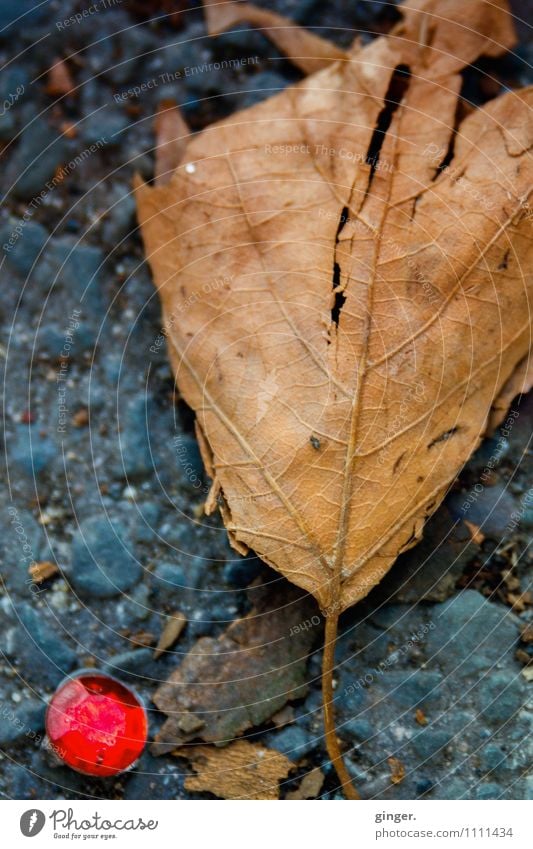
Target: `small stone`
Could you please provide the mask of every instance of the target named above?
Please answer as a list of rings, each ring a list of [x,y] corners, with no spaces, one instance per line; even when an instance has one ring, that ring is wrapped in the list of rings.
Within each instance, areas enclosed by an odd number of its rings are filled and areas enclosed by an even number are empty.
[[[72,545],[72,564],[66,571],[69,580],[76,590],[85,595],[101,598],[108,598],[131,590],[142,576],[142,569],[134,554],[132,544],[124,528],[119,522],[98,517],[92,517],[83,522],[74,537]]]
[[[153,410],[153,404],[151,398],[143,395],[133,399],[128,405],[124,414],[121,418],[120,448],[122,471],[128,478],[139,478],[150,472],[153,467],[148,427],[151,414]]]
[[[458,519],[465,519],[477,526],[485,537],[489,537],[499,540],[509,535],[512,529],[510,525],[512,514],[518,508],[515,499],[510,495],[508,487],[501,483],[491,486],[484,486],[479,493],[474,489],[465,492],[452,494],[447,501],[453,516]]]
[[[44,728],[44,720],[46,705],[43,701],[24,701],[16,707],[12,708],[5,704],[0,707],[0,745],[10,745],[26,739],[34,739],[39,732]]]
[[[287,79],[273,71],[262,71],[248,78],[242,87],[248,89],[244,95],[240,98],[240,107],[245,108],[255,104],[282,91],[287,85]]]
[[[424,760],[438,756],[443,756],[446,749],[453,737],[448,730],[436,728],[428,726],[416,734],[411,740],[411,744],[419,757]]]
[[[8,448],[8,455],[21,471],[31,480],[45,471],[55,459],[58,453],[57,447],[51,438],[44,434],[39,425],[17,425],[15,432],[15,437],[10,453]]]
[[[142,648],[121,653],[114,656],[103,665],[106,672],[119,678],[124,677],[138,679],[139,683],[153,684],[153,680],[157,680],[158,670],[157,664],[153,661],[153,651],[149,648]]]
[[[42,225],[32,221],[24,222],[11,219],[9,223],[3,226],[0,232],[0,241],[3,245],[8,265],[18,272],[24,278],[28,276],[36,260],[48,240],[48,233]]]
[[[475,789],[475,798],[479,800],[495,800],[505,798],[505,792],[501,785],[495,782],[491,782],[486,784],[480,785]]]
[[[19,621],[14,630],[14,640],[10,654],[26,678],[33,682],[44,683],[55,686],[76,665],[77,659],[76,653],[65,643],[45,617],[45,610],[37,609],[29,603],[24,603],[17,606],[16,614]]]
[[[297,726],[287,726],[279,732],[269,737],[269,746],[284,754],[291,760],[297,761],[300,760],[316,748],[319,744],[320,740],[314,738],[303,729]]]
[[[435,628],[429,632],[427,640],[427,653],[449,674],[466,678],[501,661],[503,648],[511,654],[518,636],[518,628],[513,617],[508,610],[488,601],[478,592],[471,590],[464,590],[445,603],[434,618]]]
[[[49,124],[41,118],[37,118],[31,125],[24,129],[17,149],[11,161],[9,169],[13,185],[12,193],[23,199],[29,199],[35,196],[54,191],[54,186],[47,186],[47,182],[51,180],[57,169],[67,158],[67,146],[64,138],[51,128]]]
[[[481,769],[486,772],[490,772],[499,768],[506,761],[506,754],[499,746],[493,743],[488,743],[479,753],[479,761]]]
[[[480,712],[488,723],[501,723],[512,720],[517,711],[526,704],[526,687],[520,677],[512,677],[507,673],[498,671],[485,677],[478,687],[478,695],[480,706]]]

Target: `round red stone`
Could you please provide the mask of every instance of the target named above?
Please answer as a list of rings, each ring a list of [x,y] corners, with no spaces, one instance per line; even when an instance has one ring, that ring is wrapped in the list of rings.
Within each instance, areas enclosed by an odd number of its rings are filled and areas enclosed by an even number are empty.
[[[88,775],[104,777],[123,772],[137,760],[145,745],[147,737],[147,719],[145,709],[133,691],[118,681],[104,674],[87,672],[68,680],[57,689],[48,707],[46,718],[46,730],[50,741],[58,757],[71,768]]]

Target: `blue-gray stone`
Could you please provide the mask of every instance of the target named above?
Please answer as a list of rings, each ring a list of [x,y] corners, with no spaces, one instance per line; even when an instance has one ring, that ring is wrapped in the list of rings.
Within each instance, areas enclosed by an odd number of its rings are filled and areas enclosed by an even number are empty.
[[[121,419],[120,445],[121,461],[123,467],[122,474],[129,478],[137,478],[145,475],[151,471],[153,466],[151,451],[149,431],[150,418],[153,413],[153,403],[151,397],[142,395],[135,398],[128,404],[125,412]]]
[[[139,503],[135,505],[134,524],[132,531],[133,538],[137,541],[147,543],[152,541],[156,536],[156,527],[161,513],[160,506],[155,502],[147,502],[143,503]]]
[[[19,65],[11,65],[0,73],[0,140],[5,141],[12,140],[20,128],[20,105],[29,94],[30,78],[25,68]]]
[[[14,644],[12,656],[15,663],[32,683],[39,682],[55,685],[74,667],[77,661],[76,653],[67,645],[48,620],[44,609],[37,609],[27,602],[17,605],[16,612],[19,621],[15,627]]]
[[[348,740],[351,738],[359,742],[364,742],[373,738],[376,734],[376,730],[372,723],[367,719],[363,718],[356,718],[343,723],[341,727],[338,730],[340,736]]]
[[[42,225],[32,221],[27,222],[12,220],[8,224],[3,226],[0,232],[0,241],[3,245],[8,265],[17,271],[21,276],[26,277],[30,272],[34,263],[47,241],[48,233]]]
[[[512,722],[515,715],[526,703],[526,685],[520,677],[497,671],[486,675],[477,685],[480,713],[489,724],[510,721]]]
[[[5,39],[12,37],[14,33],[27,28],[41,21],[49,12],[47,4],[37,3],[33,0],[0,0],[0,38]]]
[[[83,522],[74,537],[72,545],[72,563],[66,573],[75,590],[85,595],[101,598],[108,598],[128,591],[141,579],[142,571],[140,563],[136,560],[132,543],[124,527],[118,521],[97,517],[91,517]]]
[[[241,96],[240,103],[241,107],[244,108],[266,99],[282,91],[287,85],[287,79],[273,71],[263,71],[249,77],[246,82],[244,87],[248,89],[245,94]]]
[[[179,565],[162,562],[157,565],[153,573],[152,578],[153,583],[156,590],[164,594],[166,592],[184,591],[189,586],[184,569]]]
[[[290,726],[284,728],[279,732],[270,736],[269,741],[270,747],[284,754],[291,760],[298,761],[307,755],[321,744],[321,738],[315,738],[303,729],[297,726]]]
[[[0,705],[0,745],[9,745],[27,739],[32,739],[43,730],[46,705],[43,701],[30,700],[17,705],[11,705],[6,702]]]
[[[137,680],[139,684],[146,683],[153,684],[158,682],[162,674],[160,668],[153,657],[153,649],[147,648],[140,648],[115,655],[104,664],[104,668],[106,672],[118,678],[125,678]]]
[[[74,306],[82,312],[79,320],[83,323],[86,313],[100,316],[103,306],[103,298],[101,286],[102,268],[105,256],[101,249],[92,245],[80,244],[77,239],[70,236],[63,236],[49,241],[43,260],[39,265],[38,274],[40,282],[61,286],[66,297],[69,309]],[[67,314],[64,321],[68,321]]]
[[[224,581],[234,587],[243,588],[249,586],[261,573],[265,569],[265,565],[257,556],[247,556],[245,557],[236,557],[227,562],[224,567],[223,574]]]
[[[443,677],[439,672],[421,669],[406,669],[404,670],[392,670],[386,671],[376,679],[379,689],[383,690],[390,702],[404,709],[411,709],[422,704],[431,704],[442,698],[443,694],[441,688]],[[382,694],[378,697],[382,699]]]
[[[15,512],[3,514],[0,529],[0,567],[2,576],[10,592],[25,593],[38,589],[33,583],[27,571],[34,560],[38,560],[46,542],[42,527],[38,525],[31,512],[21,509],[17,511],[14,507]]]
[[[514,618],[508,609],[487,601],[478,591],[466,590],[453,597],[440,607],[433,619],[436,627],[429,632],[427,640],[427,653],[433,663],[437,663],[449,674],[468,677],[501,661],[506,654],[510,655],[518,636],[518,629]]]
[[[444,750],[450,743],[453,738],[449,731],[444,729],[434,728],[431,726],[426,726],[411,739],[411,744],[418,757],[424,761],[435,756],[444,754]]]
[[[27,199],[55,190],[53,186],[46,185],[54,175],[57,168],[66,159],[67,149],[65,138],[52,129],[46,121],[38,118],[23,131],[18,147],[11,161],[9,171],[12,176],[13,184],[12,193],[19,197]]]
[[[120,145],[124,139],[124,132],[130,123],[124,112],[117,108],[109,106],[107,106],[86,116],[80,125],[80,131],[81,137],[87,145],[97,145],[100,147]]]
[[[484,748],[479,751],[478,755],[481,769],[485,772],[490,772],[505,764],[506,754],[501,748],[501,747],[493,743],[488,743]]]
[[[500,784],[493,782],[479,785],[475,788],[474,795],[477,800],[496,800],[505,797],[505,792]]]
[[[500,483],[493,486],[484,486],[480,492],[476,492],[475,486],[471,491],[462,493],[453,493],[447,500],[447,504],[454,518],[467,520],[479,527],[484,535],[496,539],[508,536],[512,529],[510,524],[512,515],[517,508],[517,503],[505,485]]]
[[[42,428],[38,425],[31,425],[21,424],[16,427],[14,442],[8,454],[10,458],[24,475],[31,479],[35,476],[39,476],[43,472],[52,464],[58,453],[58,449],[54,441],[49,437],[42,434]]]

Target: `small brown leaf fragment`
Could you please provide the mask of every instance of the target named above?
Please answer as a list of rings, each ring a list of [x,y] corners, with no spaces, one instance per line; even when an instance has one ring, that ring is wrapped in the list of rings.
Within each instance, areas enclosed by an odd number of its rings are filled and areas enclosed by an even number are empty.
[[[261,745],[242,740],[235,742],[224,748],[219,748],[205,745],[178,749],[173,754],[187,759],[197,774],[185,780],[185,788],[192,791],[209,792],[222,799],[274,800],[279,799],[279,781],[286,778],[294,765],[285,755]]]
[[[405,777],[405,767],[399,759],[395,757],[389,757],[388,762],[391,774],[391,780],[393,784],[400,784]]]
[[[528,654],[529,653],[524,650],[520,648],[515,651],[515,658],[523,665],[528,666],[533,664],[533,657]]]
[[[154,654],[155,659],[159,658],[163,653],[173,646],[181,634],[186,624],[187,620],[186,616],[181,611],[175,611],[167,620],[157,644]]]
[[[520,613],[533,604],[533,594],[529,591],[522,592],[524,593],[517,594],[510,592],[507,595],[507,601],[515,612]]]
[[[272,716],[271,720],[275,726],[279,728],[291,723],[294,719],[294,709],[291,705],[287,705]]]
[[[521,630],[520,639],[522,643],[528,644],[533,643],[533,623],[530,622],[523,626]]]
[[[417,708],[415,712],[415,719],[418,724],[424,726],[428,724],[428,720],[424,712],[421,708]]]
[[[349,54],[330,41],[319,36],[297,25],[290,19],[274,12],[248,3],[233,2],[215,3],[210,0],[204,0],[204,9],[209,35],[217,35],[230,28],[245,22],[260,29],[296,66],[306,73],[316,72],[340,59],[346,60],[350,58]]]
[[[74,90],[75,85],[65,60],[59,59],[52,65],[48,73],[46,88],[46,93],[51,96],[56,97],[70,94]]]
[[[470,533],[472,541],[479,545],[481,545],[485,539],[485,536],[477,525],[465,519],[464,523]]]
[[[250,727],[260,725],[269,719],[289,701],[302,696],[306,689],[306,667],[308,655],[315,638],[321,634],[319,627],[302,627],[303,622],[312,622],[314,603],[283,581],[274,592],[261,589],[254,591],[262,593],[251,612],[244,618],[233,622],[219,638],[204,637],[199,639],[167,681],[156,690],[153,701],[168,717],[151,748],[156,755],[167,752],[195,738],[219,744],[233,740]],[[184,730],[183,717],[188,713],[201,717],[205,722],[200,732]]]
[[[180,110],[174,100],[165,100],[160,102],[154,124],[154,128],[156,140],[155,165],[154,173],[156,185],[164,185],[169,181],[175,169],[180,163],[189,139],[190,129],[182,115]]]
[[[131,635],[130,639],[131,643],[135,646],[148,647],[152,645],[156,641],[154,636],[151,632],[141,631]]]
[[[319,768],[315,768],[305,775],[296,790],[287,793],[286,800],[297,800],[314,799],[318,797],[324,783],[325,777]]]
[[[48,561],[40,561],[42,562],[37,562],[30,566],[28,570],[34,582],[35,583],[39,584],[59,573],[59,569],[56,563]]]
[[[89,413],[87,408],[83,407],[74,414],[72,418],[72,423],[75,427],[80,428],[86,426],[89,420]]]

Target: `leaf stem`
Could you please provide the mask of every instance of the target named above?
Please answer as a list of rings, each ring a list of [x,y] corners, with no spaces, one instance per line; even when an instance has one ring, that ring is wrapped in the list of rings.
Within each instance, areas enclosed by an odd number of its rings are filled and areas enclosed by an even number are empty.
[[[331,612],[326,618],[324,647],[322,667],[322,682],[324,717],[324,723],[326,746],[330,758],[341,784],[346,798],[352,800],[360,800],[360,796],[353,784],[343,759],[336,732],[333,704],[333,674],[335,666],[335,649],[337,637],[339,612]]]

